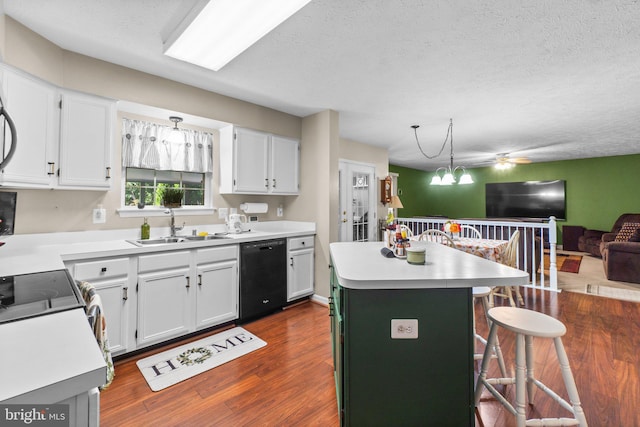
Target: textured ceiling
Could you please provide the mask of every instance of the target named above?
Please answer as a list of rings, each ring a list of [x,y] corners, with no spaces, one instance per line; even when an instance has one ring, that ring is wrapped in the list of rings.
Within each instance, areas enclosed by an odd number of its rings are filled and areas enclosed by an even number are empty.
[[[448,146],[437,160],[428,160],[420,154],[410,125],[419,124],[418,133],[423,150],[431,156],[439,151],[452,117],[456,165],[486,165],[499,153],[529,157],[533,162],[640,153],[640,2],[636,0],[498,0],[491,1],[449,0],[443,1],[315,0],[217,73],[162,56],[162,41],[197,0],[4,0],[5,13],[63,48],[303,117],[329,108],[339,112],[341,137],[388,148],[390,163],[429,170],[448,163]]]

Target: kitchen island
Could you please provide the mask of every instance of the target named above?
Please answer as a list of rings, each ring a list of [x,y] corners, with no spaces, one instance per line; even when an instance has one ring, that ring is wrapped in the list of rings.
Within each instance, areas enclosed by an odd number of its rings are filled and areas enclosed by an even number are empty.
[[[331,243],[330,249],[332,266],[330,310],[332,317],[332,342],[337,396],[342,426],[380,426],[397,425],[474,426],[473,373],[473,312],[471,288],[475,286],[524,285],[529,282],[527,273],[437,243],[425,242],[426,264],[413,266],[403,259],[383,257],[380,252],[383,246],[381,242],[353,243]]]

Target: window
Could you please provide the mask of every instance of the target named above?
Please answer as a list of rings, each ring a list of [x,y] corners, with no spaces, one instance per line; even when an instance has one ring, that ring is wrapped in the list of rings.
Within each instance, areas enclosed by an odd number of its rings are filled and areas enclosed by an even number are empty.
[[[201,173],[172,171],[166,171],[128,167],[126,170],[125,193],[125,204],[128,206],[136,206],[140,203],[146,206],[161,206],[163,189],[167,187],[178,188],[184,190],[184,197],[182,204],[186,206],[205,206],[205,174]]]
[[[138,211],[137,207],[162,208],[162,196],[164,188],[176,188],[184,191],[183,206],[192,208],[192,215],[212,210],[211,178],[212,174],[212,134],[204,132],[168,126],[123,118],[122,133],[122,165],[123,187],[122,201],[123,209],[119,210],[121,216],[136,216],[154,214],[148,209]]]

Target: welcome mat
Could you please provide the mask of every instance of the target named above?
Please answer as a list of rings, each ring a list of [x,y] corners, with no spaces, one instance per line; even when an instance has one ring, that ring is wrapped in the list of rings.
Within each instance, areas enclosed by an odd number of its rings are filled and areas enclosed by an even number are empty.
[[[557,270],[559,271],[571,273],[578,273],[582,259],[582,255],[574,255],[556,254],[556,260]],[[545,272],[548,272],[550,264],[549,254],[545,252],[544,257],[544,268]]]
[[[239,326],[202,339],[186,344],[140,360],[136,363],[148,384],[153,391],[158,391],[256,350],[267,345],[267,343]]]

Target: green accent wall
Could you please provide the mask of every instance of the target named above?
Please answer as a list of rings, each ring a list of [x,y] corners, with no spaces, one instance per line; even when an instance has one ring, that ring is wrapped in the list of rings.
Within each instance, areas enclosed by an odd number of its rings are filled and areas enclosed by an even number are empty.
[[[403,217],[441,215],[452,218],[485,218],[485,183],[545,180],[566,180],[566,202],[567,216],[566,221],[559,221],[559,232],[562,225],[580,225],[589,229],[610,230],[617,218],[624,213],[640,213],[640,154],[634,155],[606,157],[518,165],[508,170],[501,171],[491,167],[468,169],[476,183],[470,185],[434,186],[429,185],[433,173],[389,164],[389,171],[398,173],[398,194],[405,208],[399,210],[398,216]]]

